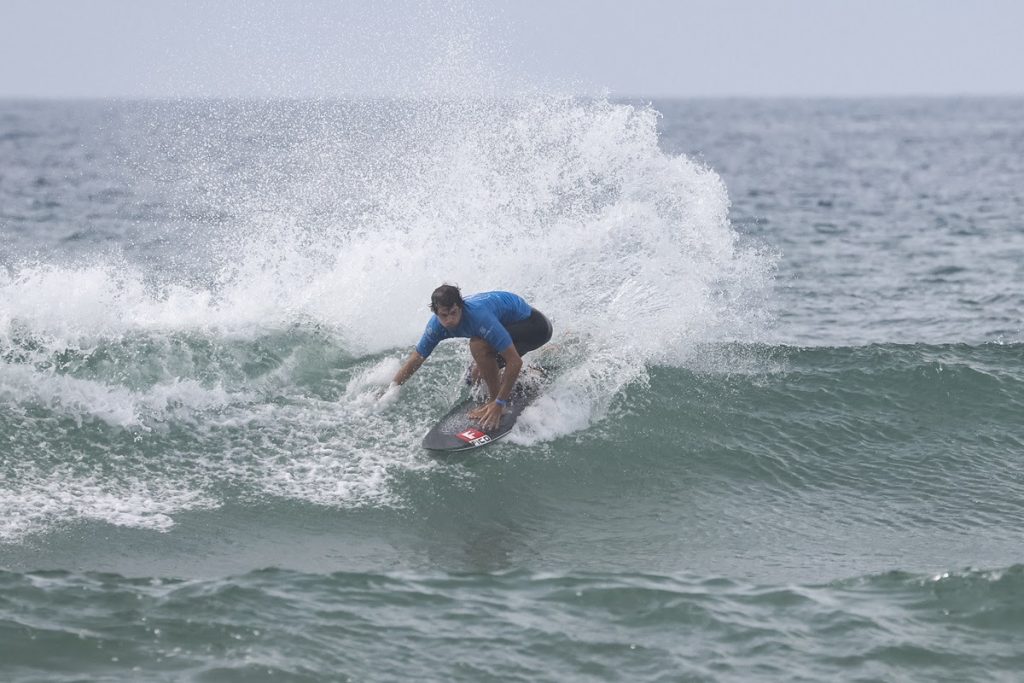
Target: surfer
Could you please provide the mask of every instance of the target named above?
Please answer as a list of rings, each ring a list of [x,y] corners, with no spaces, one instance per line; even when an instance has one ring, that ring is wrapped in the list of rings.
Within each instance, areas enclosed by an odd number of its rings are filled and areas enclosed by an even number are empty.
[[[440,341],[449,338],[469,338],[470,349],[475,365],[474,373],[483,379],[489,392],[489,401],[469,414],[486,430],[497,426],[521,371],[523,355],[542,346],[550,340],[553,326],[541,312],[533,308],[521,297],[510,292],[495,291],[472,294],[463,299],[459,287],[445,284],[432,291],[430,308],[433,313],[419,342],[393,379],[393,384],[402,385],[416,372]]]

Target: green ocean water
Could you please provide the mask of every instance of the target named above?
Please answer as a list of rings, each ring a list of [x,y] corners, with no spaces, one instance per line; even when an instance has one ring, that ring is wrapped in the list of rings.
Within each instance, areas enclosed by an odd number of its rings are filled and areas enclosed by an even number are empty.
[[[679,101],[643,103],[530,98],[496,103],[3,102],[0,115],[0,678],[13,681],[490,680],[1017,680],[1024,637],[1021,571],[1024,260],[1024,103],[1019,100]],[[428,292],[445,279],[472,291],[501,287],[521,292],[555,323],[552,345],[531,359],[547,367],[542,394],[506,441],[457,461],[437,461],[418,446],[424,433],[464,392],[465,345],[446,342],[396,398],[381,401],[384,386],[425,325]],[[487,251],[451,247],[452,243],[492,244]]]

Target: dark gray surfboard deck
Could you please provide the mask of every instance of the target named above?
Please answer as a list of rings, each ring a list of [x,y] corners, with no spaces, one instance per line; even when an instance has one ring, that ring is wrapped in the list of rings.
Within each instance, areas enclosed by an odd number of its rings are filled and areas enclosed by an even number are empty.
[[[422,446],[431,451],[452,453],[482,447],[499,440],[510,432],[522,412],[539,393],[538,388],[520,388],[510,396],[508,409],[503,414],[498,425],[490,430],[483,430],[477,421],[469,418],[468,414],[482,403],[474,398],[468,398],[455,406],[439,420],[423,439]]]

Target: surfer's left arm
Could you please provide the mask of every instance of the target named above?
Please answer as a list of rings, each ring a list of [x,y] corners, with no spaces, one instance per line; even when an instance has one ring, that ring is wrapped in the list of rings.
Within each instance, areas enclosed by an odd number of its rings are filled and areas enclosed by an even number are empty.
[[[493,428],[499,423],[504,407],[499,401],[506,402],[511,394],[514,388],[522,367],[522,359],[514,345],[510,345],[507,349],[500,352],[506,363],[498,393],[490,402],[470,413],[470,417],[478,419],[484,430]]]

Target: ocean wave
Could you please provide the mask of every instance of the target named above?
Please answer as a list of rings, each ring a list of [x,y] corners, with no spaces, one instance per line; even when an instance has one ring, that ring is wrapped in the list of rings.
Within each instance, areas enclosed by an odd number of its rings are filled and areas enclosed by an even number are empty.
[[[198,337],[161,337],[97,345],[87,354],[64,354],[43,364],[0,363],[0,438],[8,445],[4,463],[8,513],[0,528],[7,541],[75,519],[105,518],[112,523],[151,526],[149,509],[159,510],[159,528],[169,528],[176,510],[264,496],[341,507],[415,505],[420,496],[415,473],[439,467],[418,445],[433,419],[459,398],[466,351],[455,345],[443,347],[395,402],[379,400],[402,355],[395,353],[352,359],[339,341],[306,330],[246,341]],[[481,453],[483,459],[535,452],[559,460],[587,457],[615,462],[623,444],[630,443],[631,463],[664,471],[666,477],[705,477],[737,495],[747,486],[769,484],[803,509],[825,493],[850,520],[912,528],[920,524],[964,530],[1020,512],[1024,491],[1016,474],[1024,438],[1016,419],[1024,406],[1021,345],[890,345],[844,348],[802,348],[732,345],[694,354],[691,367],[644,366],[642,376],[623,383],[613,357],[604,373],[593,356],[581,363],[578,347],[564,348],[538,402],[525,411],[509,443]],[[154,491],[131,517],[133,493],[124,494],[121,509],[104,504],[76,506],[57,494],[50,474],[57,471],[88,500],[103,501],[120,491]],[[544,461],[518,456],[513,467],[546,470]]]

